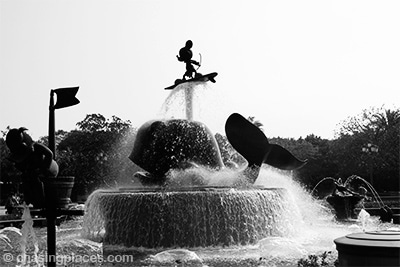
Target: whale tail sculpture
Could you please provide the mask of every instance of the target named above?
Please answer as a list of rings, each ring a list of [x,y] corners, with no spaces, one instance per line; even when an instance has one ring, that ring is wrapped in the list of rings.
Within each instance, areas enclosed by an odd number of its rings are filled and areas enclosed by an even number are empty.
[[[247,174],[249,179],[254,182],[258,175],[262,164],[264,163],[283,170],[294,170],[304,166],[307,162],[298,159],[287,150],[284,148],[276,144],[269,144],[268,139],[260,129],[238,113],[233,113],[227,120],[225,126],[225,130],[228,140],[235,150],[243,156],[248,161]]]

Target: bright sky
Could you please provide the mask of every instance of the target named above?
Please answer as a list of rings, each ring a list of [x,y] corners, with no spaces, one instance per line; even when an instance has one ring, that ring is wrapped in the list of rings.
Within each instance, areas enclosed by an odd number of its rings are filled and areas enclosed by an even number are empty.
[[[56,111],[56,128],[70,131],[88,114],[99,113],[107,117],[115,115],[137,126],[157,116],[164,101],[171,92],[163,89],[183,75],[185,68],[175,57],[188,38],[193,41],[194,60],[199,60],[199,52],[202,56],[201,73],[218,72],[217,83],[211,84],[209,91],[217,97],[207,105],[222,126],[230,113],[238,112],[247,117],[253,116],[264,124],[264,133],[270,137],[304,137],[309,134],[315,134],[324,138],[333,138],[336,125],[349,116],[353,116],[372,106],[400,107],[399,91],[400,87],[400,1],[266,1],[196,1],[72,0],[0,0],[0,87],[1,93],[0,128],[26,126],[34,138],[47,135],[49,95],[51,88],[81,86],[77,96],[81,104]]]

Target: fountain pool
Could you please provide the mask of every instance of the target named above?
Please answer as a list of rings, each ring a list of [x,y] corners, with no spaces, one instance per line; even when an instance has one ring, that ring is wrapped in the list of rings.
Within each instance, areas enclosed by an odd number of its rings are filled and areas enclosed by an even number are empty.
[[[179,197],[170,192],[156,193],[152,190],[135,192],[131,189],[127,190],[103,190],[93,193],[87,203],[88,212],[85,216],[82,232],[84,237],[102,244],[103,257],[123,255],[131,255],[134,259],[136,266],[297,266],[297,261],[311,254],[320,254],[329,250],[332,264],[337,255],[333,240],[344,235],[368,230],[389,229],[395,225],[379,222],[379,218],[375,217],[344,222],[337,222],[334,218],[334,214],[319,201],[315,199],[287,174],[272,168],[263,167],[249,198],[248,189],[230,189],[220,186],[210,190],[204,187],[202,192],[199,188],[183,189],[184,194]],[[161,197],[169,203],[184,206],[183,209],[163,211],[160,202]],[[205,198],[213,199],[220,204],[215,206],[198,205]],[[229,198],[239,198],[241,194],[246,194],[246,199],[229,203]],[[163,221],[163,212],[169,212],[168,221]],[[259,201],[266,201],[265,207],[257,207]],[[122,210],[133,210],[137,209],[131,216]],[[241,203],[241,208],[237,207],[231,203]],[[142,210],[135,203],[141,203]],[[223,210],[224,202],[228,209]],[[279,185],[280,189],[272,189]],[[149,200],[143,200],[150,195]],[[190,193],[196,195],[187,197]],[[114,207],[108,204],[114,202]],[[212,223],[216,224],[214,229]]]

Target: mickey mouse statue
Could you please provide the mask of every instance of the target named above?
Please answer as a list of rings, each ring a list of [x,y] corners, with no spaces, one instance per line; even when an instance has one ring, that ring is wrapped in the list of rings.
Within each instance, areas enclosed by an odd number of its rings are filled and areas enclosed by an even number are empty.
[[[177,59],[182,62],[186,63],[186,71],[184,75],[183,76],[183,81],[185,81],[186,77],[191,78],[201,76],[201,74],[197,72],[193,65],[193,64],[199,66],[200,68],[200,63],[194,60],[192,60],[193,54],[191,50],[193,46],[193,42],[190,40],[188,40],[185,45],[185,47],[181,48],[179,52],[179,57],[177,54]],[[192,75],[194,74],[195,76]]]
[[[58,173],[58,165],[53,159],[53,153],[49,148],[39,143],[33,141],[26,128],[22,127],[17,129],[10,129],[6,136],[6,143],[11,153],[8,159],[14,163],[16,168],[22,172],[22,189],[26,204],[31,204],[36,208],[40,208],[44,207],[44,188],[41,178],[56,177]]]

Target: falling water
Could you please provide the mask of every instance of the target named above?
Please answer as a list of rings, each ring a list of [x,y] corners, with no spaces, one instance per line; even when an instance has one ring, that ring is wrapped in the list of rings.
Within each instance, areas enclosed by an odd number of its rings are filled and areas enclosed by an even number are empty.
[[[88,237],[95,237],[97,233],[104,234],[103,244],[153,248],[162,247],[193,247],[224,246],[254,244],[263,237],[284,235],[288,228],[287,225],[288,219],[285,212],[289,207],[285,199],[286,192],[282,189],[267,189],[263,190],[257,189],[245,190],[209,188],[203,189],[195,188],[191,190],[159,192],[136,192],[132,191],[96,192],[100,195],[96,199],[99,203],[90,203],[90,205],[100,207],[102,215],[95,217],[103,217],[103,221],[98,220],[92,222],[103,224],[104,230],[99,226],[90,226],[85,229]]]
[[[186,188],[182,190],[160,192],[150,189],[135,192],[131,191],[98,191],[93,193],[88,200],[84,219],[83,234],[86,238],[116,245],[122,245],[126,247],[195,247],[245,245],[257,244],[262,255],[270,255],[270,250],[280,248],[290,254],[287,249],[290,244],[292,253],[308,253],[310,249],[332,249],[333,245],[332,240],[345,232],[342,228],[333,222],[333,215],[321,203],[317,202],[288,175],[264,167],[256,184],[262,188],[266,186],[271,189],[229,189],[218,190],[218,185],[211,189],[200,191],[195,188],[191,191]],[[227,183],[232,184],[235,178],[233,178]],[[273,189],[279,186],[285,189]],[[321,230],[326,236],[321,237]]]
[[[175,90],[172,90],[170,94],[165,101],[161,109],[161,113],[165,118],[169,118],[193,120],[194,113],[194,104],[195,100],[197,103],[195,106],[198,107],[198,101],[199,94],[198,90],[205,90],[206,86],[203,82],[192,82],[190,83],[184,83],[177,86]],[[197,109],[196,114],[200,113]]]
[[[188,83],[179,84],[174,90],[172,90],[164,102],[159,112],[159,117],[162,119],[186,119],[204,122],[213,132],[224,132],[223,123],[230,113],[227,109],[226,96],[222,94],[219,90],[208,83],[202,82],[192,82]]]
[[[337,222],[325,202],[313,198],[309,192],[300,186],[290,172],[281,171],[264,166],[256,182],[254,192],[250,192],[248,187],[235,172],[226,170],[212,174],[205,170],[196,173],[194,169],[190,170],[183,174],[176,173],[171,176],[174,181],[170,186],[181,186],[180,194],[168,190],[163,192],[156,188],[142,188],[135,197],[133,191],[119,190],[120,197],[115,197],[117,190],[109,191],[104,190],[95,192],[88,198],[82,234],[92,240],[103,242],[103,254],[108,255],[125,253],[139,255],[138,264],[142,266],[176,266],[176,262],[184,262],[186,266],[260,266],[289,265],[311,254],[319,254],[326,251],[332,251],[332,258],[337,256],[333,239],[355,232],[392,228],[393,224],[381,224],[378,218],[361,212],[358,221],[348,222]],[[213,204],[222,202],[227,208],[234,223],[231,228],[219,228],[214,232],[209,230],[211,226],[218,227],[217,221],[227,223],[228,219],[222,220],[221,206]],[[198,186],[192,181],[198,181],[198,177],[182,184],[182,177],[189,172],[190,176],[197,175],[201,177],[204,190],[199,193],[193,188],[192,192],[188,188]],[[159,247],[145,249],[138,246],[140,242],[152,242]],[[156,211],[150,220],[144,219],[145,213],[152,210]],[[177,245],[181,240],[185,245],[169,246],[167,239],[171,239]],[[107,216],[113,217],[116,221],[106,225]],[[179,226],[178,229],[166,228],[165,224]],[[181,206],[196,207],[192,210],[188,209],[179,210]],[[148,232],[145,227],[154,227],[154,231]],[[262,188],[278,188],[283,188],[276,191]],[[207,190],[217,193],[207,195]],[[187,217],[195,218],[188,221]],[[222,192],[227,196],[221,197]],[[150,207],[140,209],[146,205]],[[124,211],[118,211],[119,207]],[[109,245],[113,243],[121,245]],[[186,238],[184,232],[188,233]]]

